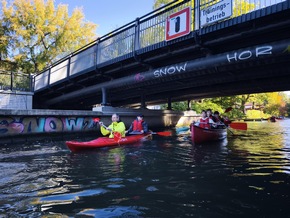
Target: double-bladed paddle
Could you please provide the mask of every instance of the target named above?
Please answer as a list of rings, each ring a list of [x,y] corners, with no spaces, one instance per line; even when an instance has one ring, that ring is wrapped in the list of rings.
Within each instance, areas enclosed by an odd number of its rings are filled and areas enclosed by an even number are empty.
[[[230,127],[234,129],[241,130],[247,130],[247,123],[243,122],[233,122],[229,124]]]
[[[233,108],[232,107],[228,107],[225,111],[224,113],[226,113],[232,110]]]
[[[151,134],[155,134],[161,136],[170,136],[173,134],[169,131],[155,132],[150,131],[147,133]],[[131,132],[128,133],[132,135],[137,135],[144,134],[144,133],[137,131],[133,131]]]
[[[172,135],[171,131],[164,131],[160,132],[150,132],[151,134],[155,134],[161,136],[172,136]]]
[[[231,129],[242,130],[247,130],[247,123],[243,122],[233,122],[229,124],[229,127],[233,128]],[[233,109],[232,107],[228,107],[228,109],[227,107],[224,113],[226,113],[232,110]]]
[[[114,138],[114,141],[119,142],[121,140],[122,136],[120,132],[109,130],[106,128],[109,128],[102,123],[100,123],[100,118],[93,118],[93,121],[97,123],[102,126],[113,134]]]

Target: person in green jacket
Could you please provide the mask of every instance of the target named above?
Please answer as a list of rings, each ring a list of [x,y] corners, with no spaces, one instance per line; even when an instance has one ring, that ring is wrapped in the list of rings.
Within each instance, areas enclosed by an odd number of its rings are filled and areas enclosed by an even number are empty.
[[[100,127],[101,132],[104,136],[109,135],[109,138],[114,138],[114,132],[119,132],[123,138],[124,136],[125,138],[125,132],[126,128],[125,125],[120,119],[119,115],[115,113],[115,114],[112,115],[112,122],[108,127],[104,126],[103,122],[99,122],[101,129]]]

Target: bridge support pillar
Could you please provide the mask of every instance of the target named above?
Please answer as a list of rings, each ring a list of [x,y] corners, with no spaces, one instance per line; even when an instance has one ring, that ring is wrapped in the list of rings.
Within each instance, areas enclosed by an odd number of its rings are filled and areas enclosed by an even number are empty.
[[[107,92],[106,88],[102,87],[102,101],[101,105],[103,106],[107,106],[108,105],[107,100]]]
[[[145,97],[142,93],[141,100],[141,108],[144,108],[142,109],[146,108],[146,104]]]
[[[191,110],[191,100],[187,100],[187,109],[188,111]]]
[[[167,108],[168,110],[172,110],[172,104],[171,97],[169,97],[168,100],[168,104]]]

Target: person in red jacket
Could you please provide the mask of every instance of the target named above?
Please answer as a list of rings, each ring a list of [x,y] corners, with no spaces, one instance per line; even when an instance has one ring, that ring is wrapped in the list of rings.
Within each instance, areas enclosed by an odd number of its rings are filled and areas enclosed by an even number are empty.
[[[140,134],[147,133],[148,131],[148,127],[147,123],[143,120],[144,118],[145,117],[141,114],[138,114],[140,115],[137,115],[137,117],[132,123],[130,127],[126,132],[126,133],[133,134]]]
[[[210,129],[211,127],[211,125],[216,125],[214,121],[209,117],[208,118],[207,114],[205,110],[203,110],[201,114],[201,117],[199,121],[199,125],[198,126],[202,128]]]

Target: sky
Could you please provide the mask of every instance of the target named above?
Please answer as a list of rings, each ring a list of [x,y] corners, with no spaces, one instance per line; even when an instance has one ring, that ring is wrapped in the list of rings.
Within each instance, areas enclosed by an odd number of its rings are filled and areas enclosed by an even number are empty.
[[[102,36],[134,20],[138,17],[142,17],[144,15],[153,11],[154,0],[100,0],[55,0],[54,2],[56,7],[60,3],[68,5],[69,13],[70,15],[75,7],[82,7],[85,16],[85,20],[98,24],[97,30],[96,32],[98,36]]]

